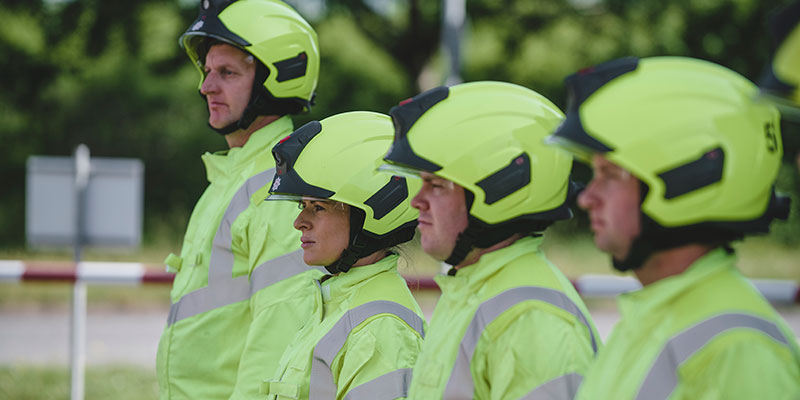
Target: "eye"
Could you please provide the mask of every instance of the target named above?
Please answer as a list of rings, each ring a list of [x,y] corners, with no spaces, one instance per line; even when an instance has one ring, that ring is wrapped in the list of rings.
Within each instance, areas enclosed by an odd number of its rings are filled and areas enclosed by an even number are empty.
[[[325,211],[325,208],[322,206],[318,204],[314,204],[313,206],[314,208],[312,209],[316,212],[323,211]]]

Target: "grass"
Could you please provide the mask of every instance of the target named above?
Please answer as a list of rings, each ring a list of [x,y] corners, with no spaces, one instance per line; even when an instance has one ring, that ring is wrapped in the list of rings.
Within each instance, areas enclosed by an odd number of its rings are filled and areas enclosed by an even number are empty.
[[[137,400],[158,399],[158,389],[155,371],[149,369],[125,366],[87,367],[85,378],[85,400],[113,399],[118,400]],[[70,373],[67,367],[2,366],[0,370],[0,398],[20,400],[38,400],[42,399],[57,400],[70,398]]]
[[[86,370],[85,399],[147,400],[157,398],[157,382],[154,369],[118,365],[90,367]],[[0,399],[69,399],[70,374],[67,367],[13,365],[0,367]],[[787,279],[800,282],[800,249],[782,245],[767,238],[752,238],[736,245],[739,256],[739,268],[749,277]],[[546,237],[543,248],[549,259],[563,270],[568,277],[576,277],[588,273],[613,274],[608,257],[594,248],[590,235],[557,231]],[[169,302],[170,285],[154,284],[139,286],[89,286],[88,301],[90,309],[163,309]],[[0,283],[0,309],[30,310],[47,309],[68,309],[71,295],[71,285],[60,283]],[[136,253],[104,252],[87,251],[83,259],[98,261],[132,261],[159,264],[164,255],[177,250],[162,246],[151,245]],[[405,275],[432,276],[440,271],[442,265],[413,247],[402,251],[409,262],[400,267]],[[69,261],[72,256],[68,251],[54,252],[32,252],[24,250],[0,250],[0,259],[18,259],[44,261]],[[438,292],[420,291],[414,294],[429,315],[438,298]],[[612,309],[616,307],[613,299],[587,299],[587,304],[593,309]]]

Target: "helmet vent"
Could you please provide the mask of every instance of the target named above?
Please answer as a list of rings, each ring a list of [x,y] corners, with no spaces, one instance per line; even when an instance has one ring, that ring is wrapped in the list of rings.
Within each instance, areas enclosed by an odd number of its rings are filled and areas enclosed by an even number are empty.
[[[509,164],[491,175],[476,183],[483,190],[485,194],[485,203],[490,205],[504,198],[527,185],[530,183],[530,174],[531,168],[530,159],[527,153],[522,153],[512,159]]]
[[[278,73],[276,79],[278,82],[282,82],[304,76],[306,73],[308,58],[306,53],[303,52],[294,57],[273,63]]]
[[[658,175],[665,184],[665,190],[664,199],[671,199],[688,193],[720,181],[723,174],[725,154],[722,148],[719,147],[707,152],[697,159],[673,169],[662,173]]]
[[[282,175],[291,169],[302,151],[305,147],[315,136],[321,132],[322,128],[321,124],[317,121],[312,121],[299,128],[290,135],[282,139],[272,150],[272,154],[276,161],[276,166],[278,175]]]
[[[372,207],[374,219],[379,220],[401,204],[408,196],[408,190],[406,180],[404,177],[393,176],[384,186],[365,201],[366,206]]]

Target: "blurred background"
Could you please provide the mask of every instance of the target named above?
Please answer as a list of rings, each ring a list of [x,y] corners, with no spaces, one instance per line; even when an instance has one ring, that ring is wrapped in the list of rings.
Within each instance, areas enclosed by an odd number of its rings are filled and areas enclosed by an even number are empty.
[[[88,145],[93,156],[139,158],[145,164],[144,221],[142,246],[134,251],[87,250],[85,260],[126,261],[159,264],[169,252],[179,253],[182,236],[192,208],[207,183],[200,154],[226,148],[225,140],[207,127],[205,103],[197,93],[199,76],[176,41],[197,15],[197,0],[102,1],[98,0],[2,0],[0,16],[0,260],[72,260],[70,249],[36,250],[25,247],[25,192],[26,160],[30,155],[69,156],[80,142]],[[444,5],[459,1],[409,0],[292,0],[292,4],[318,31],[322,58],[316,105],[309,114],[295,118],[295,126],[339,112],[358,110],[385,112],[402,100],[454,78],[454,70],[463,81],[500,80],[528,86],[565,108],[563,78],[579,69],[617,57],[669,55],[689,56],[718,62],[756,81],[769,57],[771,44],[766,34],[766,16],[784,0],[467,0],[457,59],[442,47]],[[89,293],[89,354],[85,398],[154,399],[157,394],[154,369],[155,347],[169,307],[168,284],[131,287],[91,286]],[[67,338],[70,285],[61,283],[0,283],[0,399],[68,398]],[[800,280],[800,177],[798,173],[800,125],[783,123],[784,163],[776,186],[794,197],[790,221],[774,223],[772,234],[739,243],[740,267],[750,277]],[[556,225],[545,243],[548,256],[572,278],[589,273],[611,274],[608,259],[593,248],[583,213],[578,218]],[[130,334],[130,354],[118,355],[109,343],[123,332]],[[439,266],[424,262],[404,272],[409,275],[432,276]],[[589,300],[592,311],[614,313],[611,300]],[[800,320],[799,306],[787,306],[781,311]],[[63,348],[42,351],[43,343],[63,341]],[[419,298],[432,307],[437,294],[423,293]],[[588,180],[588,170],[576,164],[575,175]],[[10,340],[18,336],[32,339],[24,344]],[[42,333],[41,338],[31,338],[31,330]],[[24,324],[34,324],[26,330],[14,330]],[[792,327],[800,337],[800,323]],[[144,337],[141,347],[132,342]]]

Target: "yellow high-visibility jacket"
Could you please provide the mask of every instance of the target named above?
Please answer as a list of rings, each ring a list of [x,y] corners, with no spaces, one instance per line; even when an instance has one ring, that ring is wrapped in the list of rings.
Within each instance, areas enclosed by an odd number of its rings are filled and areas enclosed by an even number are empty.
[[[556,267],[549,263],[539,249],[542,237],[525,237],[504,248],[482,255],[478,263],[459,269],[455,276],[439,276],[435,278],[443,292],[436,306],[420,358],[414,369],[409,399],[473,399],[572,398],[600,343],[598,334],[584,304],[571,284]]]
[[[424,318],[405,281],[396,271],[398,255],[390,255],[375,264],[353,268],[349,271],[324,280],[320,286],[313,324],[309,325],[288,348],[273,378],[264,381],[261,399],[296,399],[329,400],[338,399],[363,400],[402,398],[406,396],[412,369],[422,345],[425,327]]]
[[[620,319],[577,394],[579,399],[672,399],[734,400],[739,399],[800,399],[800,350],[792,333],[775,311],[753,286],[734,269],[735,256],[717,248],[699,259],[684,272],[655,282],[638,291],[619,296]]]
[[[288,202],[265,202],[275,166],[270,150],[278,141],[292,132],[292,123],[289,117],[282,117],[252,134],[245,146],[203,156],[209,184],[193,211],[185,235],[180,257],[171,254],[165,262],[176,274],[171,293],[172,304],[166,327],[158,345],[157,370],[160,399],[228,399],[236,391],[237,395],[256,394],[259,386],[253,377],[262,375],[265,369],[276,367],[281,355],[291,339],[311,317],[313,300],[316,290],[314,280],[323,274],[302,263],[299,234],[291,225],[298,212],[295,204]]]

